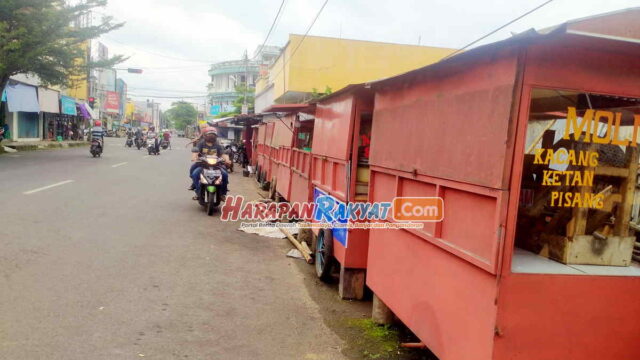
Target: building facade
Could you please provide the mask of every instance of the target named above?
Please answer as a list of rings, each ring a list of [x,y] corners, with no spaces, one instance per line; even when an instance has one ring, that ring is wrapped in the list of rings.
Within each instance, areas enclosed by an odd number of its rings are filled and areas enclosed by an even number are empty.
[[[236,86],[246,84],[250,87],[255,87],[255,83],[262,71],[280,54],[280,48],[273,46],[265,46],[257,48],[251,59],[246,54],[244,59],[220,62],[212,65],[209,71],[209,75],[211,81],[208,86],[208,99],[210,107],[209,115],[216,115],[234,110],[233,102],[242,94],[236,93]]]
[[[255,112],[259,112],[273,104],[294,103],[301,103],[311,99],[311,94],[315,91],[322,93],[329,87],[334,92],[348,85],[392,76],[433,63],[452,53],[456,49],[400,44],[314,36],[306,36],[291,34],[287,43],[279,55],[262,74],[256,83]]]

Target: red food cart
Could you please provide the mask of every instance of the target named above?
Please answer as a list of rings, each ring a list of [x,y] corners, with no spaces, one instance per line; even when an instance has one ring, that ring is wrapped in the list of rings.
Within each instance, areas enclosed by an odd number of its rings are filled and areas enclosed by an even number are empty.
[[[268,183],[271,178],[271,138],[273,134],[273,123],[263,118],[264,123],[260,124],[258,128],[258,136],[256,149],[257,149],[257,173],[256,180],[264,187],[268,187]]]
[[[310,178],[311,166],[311,145],[313,140],[313,136],[315,116],[315,108],[311,107],[297,113],[295,124],[294,145],[291,150],[291,159],[290,163],[291,169],[289,194],[287,198],[290,202],[299,202],[297,203],[307,202],[312,200],[312,191]]]
[[[308,114],[313,112],[314,106],[307,104],[275,104],[266,109],[265,120],[273,124],[273,134],[271,138],[271,150],[269,154],[270,162],[270,177],[265,176],[269,182],[272,195],[290,201],[308,201],[308,181],[299,181],[301,176],[308,179],[309,163],[305,164],[304,155],[310,151],[309,146],[313,129],[313,116]],[[292,190],[294,194],[292,199]]]
[[[261,125],[256,124],[251,126],[252,130],[251,143],[251,152],[249,153],[248,154],[250,161],[249,160],[250,165],[256,168],[258,163],[258,140],[259,136],[260,128]]]
[[[314,201],[320,195],[328,195],[334,198],[337,203],[345,203],[367,201],[369,172],[368,163],[373,105],[373,93],[362,85],[351,85],[319,100],[316,105],[311,158],[311,178],[312,194]],[[314,229],[315,239],[314,243],[316,268],[318,275],[322,278],[329,278],[334,260],[340,264],[340,276],[339,293],[342,298],[361,299],[364,291],[364,279],[367,266],[368,229],[335,229]]]
[[[366,285],[442,360],[527,359],[535,360],[582,359],[606,360],[640,359],[640,270],[633,249],[640,202],[637,197],[638,133],[640,122],[640,45],[635,41],[570,32],[563,26],[547,34],[529,33],[467,51],[444,61],[371,85],[376,94],[372,136],[370,201],[390,201],[396,197],[442,197],[444,216],[441,222],[426,222],[423,229],[370,230]]]

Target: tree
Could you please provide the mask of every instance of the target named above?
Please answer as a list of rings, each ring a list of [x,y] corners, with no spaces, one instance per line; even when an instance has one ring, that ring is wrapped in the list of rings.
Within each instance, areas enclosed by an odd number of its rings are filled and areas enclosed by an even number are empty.
[[[168,129],[174,129],[175,127],[174,123],[168,116],[167,112],[160,111],[160,120],[162,125],[163,123],[163,128]]]
[[[328,95],[332,93],[332,89],[328,86],[326,86],[325,89],[326,90],[322,93],[318,92],[319,91],[315,88],[312,88],[311,98],[314,100],[316,100]]]
[[[0,89],[4,89],[10,76],[22,73],[36,75],[44,85],[68,85],[71,78],[85,78],[89,68],[108,68],[126,59],[119,55],[106,60],[91,62],[78,60],[87,57],[80,45],[88,40],[96,38],[103,34],[121,27],[124,23],[113,23],[112,17],[103,17],[99,24],[82,27],[72,25],[90,14],[93,9],[105,6],[108,0],[84,0],[73,6],[66,0],[1,0],[0,5]]]
[[[245,95],[246,93],[247,100],[247,104],[249,112],[253,112],[255,103],[255,88],[248,87],[244,84],[240,84],[235,87],[236,93],[240,94],[233,103],[235,107],[235,114],[240,114],[242,110],[242,106],[244,105]]]
[[[197,109],[189,103],[184,101],[181,101],[172,103],[172,107],[168,110],[166,112],[167,119],[174,125],[177,130],[184,130],[187,125],[191,125],[195,124],[197,119],[198,113]]]

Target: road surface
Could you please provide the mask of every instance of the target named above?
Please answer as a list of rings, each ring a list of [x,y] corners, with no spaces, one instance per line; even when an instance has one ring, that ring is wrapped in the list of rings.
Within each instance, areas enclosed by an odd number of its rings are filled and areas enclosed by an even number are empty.
[[[172,151],[163,151],[160,156],[147,156],[145,152],[123,147],[124,139],[108,138],[103,158],[90,158],[88,148],[29,152],[0,155],[0,317],[0,359],[65,359],[306,359],[341,359],[342,340],[323,324],[318,307],[305,289],[302,275],[291,259],[285,257],[286,242],[245,234],[236,230],[237,225],[206,216],[186,192],[189,155],[185,139],[177,139]],[[236,174],[231,176],[231,192],[256,196],[251,180]]]

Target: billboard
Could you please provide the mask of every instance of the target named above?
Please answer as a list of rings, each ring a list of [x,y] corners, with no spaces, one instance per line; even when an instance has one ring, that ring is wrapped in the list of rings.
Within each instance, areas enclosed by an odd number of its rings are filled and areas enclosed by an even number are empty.
[[[106,95],[104,107],[106,111],[106,112],[115,113],[119,113],[120,109],[120,100],[119,95],[117,92],[111,91],[106,91]]]

